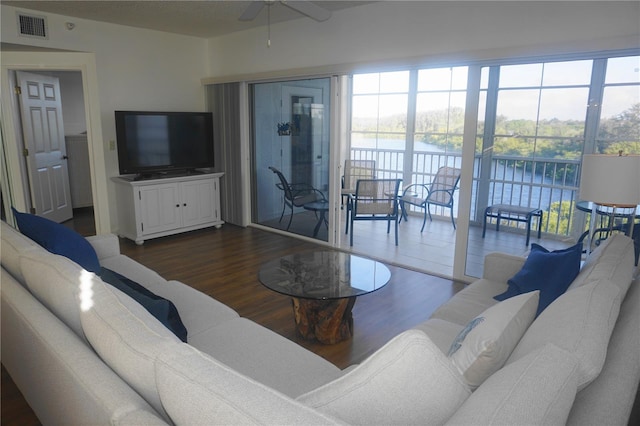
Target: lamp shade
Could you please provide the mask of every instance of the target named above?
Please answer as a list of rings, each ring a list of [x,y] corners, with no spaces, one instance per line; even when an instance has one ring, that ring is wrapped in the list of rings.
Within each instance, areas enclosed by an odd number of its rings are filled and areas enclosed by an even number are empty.
[[[611,155],[583,155],[580,185],[580,198],[587,201],[591,201],[595,203],[621,206],[640,205],[640,155],[629,155],[625,156]]]

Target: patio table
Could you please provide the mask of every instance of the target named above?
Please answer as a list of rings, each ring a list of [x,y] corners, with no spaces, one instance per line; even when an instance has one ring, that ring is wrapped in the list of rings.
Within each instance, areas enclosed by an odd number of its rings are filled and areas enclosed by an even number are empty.
[[[500,221],[504,219],[509,220],[526,223],[526,240],[525,245],[528,246],[530,239],[530,232],[532,217],[538,217],[538,238],[541,238],[541,229],[543,217],[543,213],[541,209],[514,205],[500,204],[495,205],[489,206],[485,209],[484,218],[482,238],[485,238],[487,221],[490,218],[496,218],[496,232],[499,232]]]

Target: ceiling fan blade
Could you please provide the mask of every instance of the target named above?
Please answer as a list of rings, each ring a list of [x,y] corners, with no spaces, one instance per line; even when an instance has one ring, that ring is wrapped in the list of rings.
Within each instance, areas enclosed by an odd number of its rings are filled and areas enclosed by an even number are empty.
[[[265,5],[265,1],[252,1],[239,18],[240,21],[250,21],[256,18],[259,13]]]
[[[331,17],[331,11],[328,10],[316,5],[310,1],[298,0],[293,1],[281,0],[282,4],[319,22],[325,21]]]

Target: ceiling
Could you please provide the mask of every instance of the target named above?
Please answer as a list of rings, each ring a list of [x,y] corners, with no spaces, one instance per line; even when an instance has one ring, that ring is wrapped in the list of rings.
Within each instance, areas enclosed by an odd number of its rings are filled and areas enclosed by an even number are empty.
[[[78,1],[9,1],[1,0],[2,4],[36,11],[52,13],[73,17],[124,25],[205,38],[213,37],[266,25],[267,21],[267,7],[263,8],[253,21],[242,21],[238,19],[249,5],[251,1],[137,1],[108,1],[100,0]],[[267,1],[271,4],[270,11],[270,23],[283,22],[296,19],[311,19],[283,5],[287,1]],[[371,1],[314,1],[313,3],[330,11],[335,11],[371,3]],[[292,0],[288,3],[300,2]]]

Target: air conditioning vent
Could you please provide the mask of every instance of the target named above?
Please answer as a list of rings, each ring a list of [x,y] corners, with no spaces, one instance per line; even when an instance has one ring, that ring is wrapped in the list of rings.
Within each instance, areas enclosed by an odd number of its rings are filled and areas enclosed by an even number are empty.
[[[48,39],[47,28],[47,23],[44,17],[37,16],[33,16],[22,14],[18,14],[18,23],[19,35],[44,39]]]

